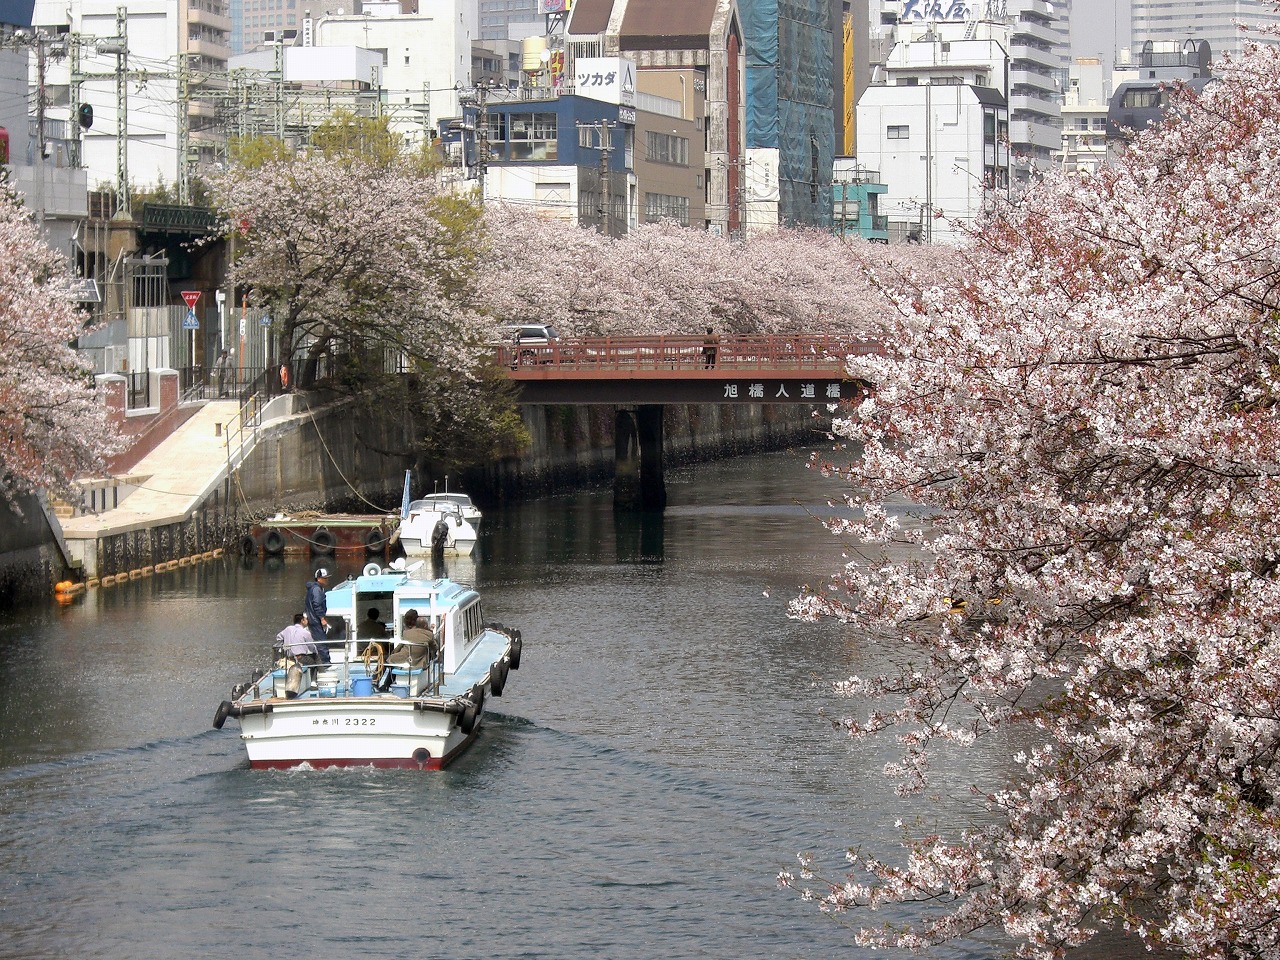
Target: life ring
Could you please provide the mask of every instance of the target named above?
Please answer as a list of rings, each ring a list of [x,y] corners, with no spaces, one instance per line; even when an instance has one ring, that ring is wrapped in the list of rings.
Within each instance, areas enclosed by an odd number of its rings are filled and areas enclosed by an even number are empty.
[[[263,547],[266,554],[270,556],[275,556],[283,553],[285,545],[285,540],[281,530],[272,528],[267,531],[264,538]]]
[[[315,531],[312,538],[312,552],[316,554],[328,554],[332,553],[336,544],[336,539],[333,533],[326,528],[322,527]]]
[[[221,729],[230,714],[232,707],[231,702],[224,700],[219,705],[215,713],[213,723],[214,729]]]
[[[250,534],[245,533],[240,540],[240,551],[242,556],[248,557],[258,553],[258,544],[256,539]]]
[[[279,377],[281,388],[287,391],[289,387],[290,379],[288,365],[282,364],[279,370]]]
[[[363,662],[366,674],[376,682],[380,680],[385,669],[385,655],[382,645],[377,642],[371,642],[366,648],[363,654]],[[377,665],[376,670],[372,666],[375,661]]]
[[[508,673],[508,666],[504,660],[499,660],[493,664],[490,670],[490,690],[494,697],[501,697],[504,688]]]
[[[386,538],[381,528],[377,527],[372,527],[367,532],[365,538],[365,548],[367,554],[381,553],[385,550],[386,542]]]

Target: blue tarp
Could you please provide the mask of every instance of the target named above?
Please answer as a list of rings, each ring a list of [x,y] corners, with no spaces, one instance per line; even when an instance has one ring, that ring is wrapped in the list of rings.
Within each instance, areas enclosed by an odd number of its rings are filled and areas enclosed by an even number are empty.
[[[747,147],[779,149],[780,216],[783,222],[827,226],[831,223],[831,174],[835,148],[835,102],[833,54],[839,18],[832,15],[831,0],[742,0],[740,8],[744,27],[747,58]]]

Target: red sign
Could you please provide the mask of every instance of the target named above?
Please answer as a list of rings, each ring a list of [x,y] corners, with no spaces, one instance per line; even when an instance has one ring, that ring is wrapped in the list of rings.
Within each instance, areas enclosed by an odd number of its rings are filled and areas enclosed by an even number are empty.
[[[190,310],[194,309],[201,296],[201,291],[195,290],[184,290],[181,294],[186,304]]]

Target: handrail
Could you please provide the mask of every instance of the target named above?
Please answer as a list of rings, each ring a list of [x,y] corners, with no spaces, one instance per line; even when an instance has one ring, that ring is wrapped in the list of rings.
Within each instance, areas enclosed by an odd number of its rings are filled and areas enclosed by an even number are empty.
[[[516,370],[522,367],[549,365],[568,370],[671,371],[711,370],[791,370],[804,371],[836,367],[849,354],[879,353],[881,347],[875,342],[816,335],[712,335],[702,336],[561,338],[540,344],[503,344],[495,348],[495,356],[498,363]]]
[[[254,395],[241,405],[234,416],[224,424],[224,438],[226,449],[228,471],[238,467],[243,461],[256,439],[258,430],[261,425],[262,412],[258,397]]]

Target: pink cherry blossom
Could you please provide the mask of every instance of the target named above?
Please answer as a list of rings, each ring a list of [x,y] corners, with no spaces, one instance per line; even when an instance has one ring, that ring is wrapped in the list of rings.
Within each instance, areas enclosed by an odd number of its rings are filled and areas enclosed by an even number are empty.
[[[848,877],[818,878],[808,860],[779,878],[827,911],[868,913],[894,903],[917,902],[919,922],[909,928],[886,928],[867,915],[858,943],[919,948],[994,926],[1015,940],[1020,957],[1057,958],[1105,928],[1127,930],[1146,943],[1205,958],[1280,958],[1280,390],[1280,50],[1266,46],[1229,63],[1200,97],[1177,91],[1168,124],[1141,135],[1115,164],[1087,178],[1053,177],[996,213],[963,250],[957,273],[896,287],[885,357],[851,358],[851,371],[877,385],[874,394],[837,421],[834,433],[860,455],[813,465],[848,478],[854,518],[831,526],[869,551],[791,605],[796,617],[838,616],[902,647],[907,665],[897,674],[850,678],[837,686],[855,705],[841,727],[856,738],[890,730],[901,739],[902,759],[889,767],[904,794],[925,788],[934,751],[1025,744],[1010,780],[975,784],[990,818],[954,835],[904,835],[901,863],[851,854]],[[927,509],[927,520],[902,520],[903,502]]]
[[[0,183],[0,485],[5,500],[12,504],[15,495],[46,489],[69,494],[72,480],[82,474],[104,472],[106,458],[116,451],[118,442],[108,421],[105,400],[95,388],[92,367],[70,345],[83,331],[87,316],[77,309],[71,294],[71,274],[65,260],[44,242],[38,226],[6,186]]]

